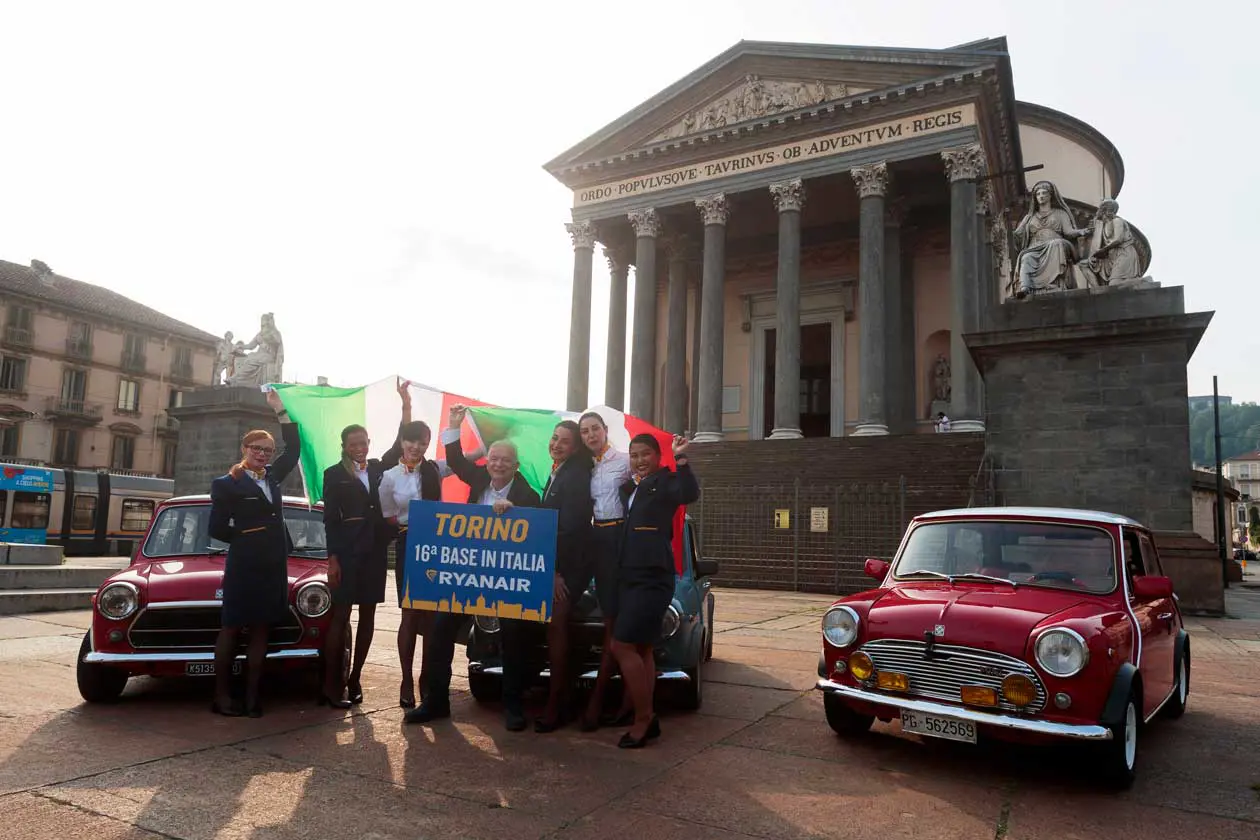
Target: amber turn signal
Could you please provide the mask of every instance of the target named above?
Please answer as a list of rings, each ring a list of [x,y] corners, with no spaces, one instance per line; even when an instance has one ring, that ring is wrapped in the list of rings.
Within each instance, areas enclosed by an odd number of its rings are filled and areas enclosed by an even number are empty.
[[[862,681],[869,679],[874,671],[874,666],[872,661],[869,656],[862,652],[858,652],[849,657],[849,670],[855,679]]]
[[[1013,674],[1006,677],[1002,683],[1002,696],[1007,702],[1019,707],[1028,706],[1036,700],[1036,689],[1032,681],[1025,676],[1018,674]]]
[[[997,692],[993,688],[973,686],[962,686],[960,693],[962,702],[969,705],[986,706],[996,706],[998,702]]]
[[[877,681],[878,687],[882,689],[903,692],[908,691],[909,685],[909,681],[907,675],[893,672],[882,671],[877,674]]]

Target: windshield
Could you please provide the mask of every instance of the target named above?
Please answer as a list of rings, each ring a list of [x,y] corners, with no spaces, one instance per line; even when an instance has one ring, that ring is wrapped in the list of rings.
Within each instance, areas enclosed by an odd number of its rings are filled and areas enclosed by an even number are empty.
[[[1104,530],[1097,527],[1025,522],[960,521],[922,524],[912,531],[897,561],[893,576],[900,580],[945,578],[982,581],[985,577],[996,578],[1018,585],[1033,585],[1103,594],[1114,590],[1117,582],[1113,538]]]
[[[227,552],[227,545],[207,536],[211,505],[171,505],[160,511],[144,545],[143,554],[149,557],[165,557]],[[327,550],[321,510],[287,507],[285,511],[285,520],[296,556],[327,558]]]

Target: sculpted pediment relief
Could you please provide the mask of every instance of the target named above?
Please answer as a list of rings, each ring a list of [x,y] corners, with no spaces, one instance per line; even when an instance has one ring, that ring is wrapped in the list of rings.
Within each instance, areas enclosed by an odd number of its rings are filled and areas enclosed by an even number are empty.
[[[792,80],[768,79],[748,74],[740,84],[708,103],[691,111],[652,137],[651,143],[714,130],[726,126],[775,114],[812,106],[864,92],[869,88],[854,87],[846,83],[815,80]]]

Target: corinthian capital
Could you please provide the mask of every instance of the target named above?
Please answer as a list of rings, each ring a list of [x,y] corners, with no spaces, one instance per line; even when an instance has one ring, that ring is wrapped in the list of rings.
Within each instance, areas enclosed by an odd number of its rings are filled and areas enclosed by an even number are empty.
[[[985,159],[982,147],[978,144],[970,144],[963,146],[944,150],[940,153],[944,163],[947,176],[950,182],[973,180],[978,179],[985,169]]]
[[[994,211],[996,204],[996,197],[992,180],[987,179],[978,183],[977,196],[977,215],[986,216],[990,214]]]
[[[627,215],[637,237],[656,237],[661,229],[660,219],[654,208],[646,208],[641,210],[632,211]]]
[[[597,237],[597,233],[594,225],[590,220],[571,223],[566,223],[565,227],[571,238],[574,249],[593,249]]]
[[[729,215],[729,207],[725,193],[719,193],[708,197],[696,200],[695,204],[700,211],[704,225],[725,225]]]
[[[769,188],[776,208],[779,212],[794,211],[799,212],[802,208],[805,197],[805,190],[801,179],[794,179],[789,181],[771,184]]]
[[[884,196],[887,191],[889,177],[886,163],[880,162],[871,165],[856,167],[850,171],[860,198]]]

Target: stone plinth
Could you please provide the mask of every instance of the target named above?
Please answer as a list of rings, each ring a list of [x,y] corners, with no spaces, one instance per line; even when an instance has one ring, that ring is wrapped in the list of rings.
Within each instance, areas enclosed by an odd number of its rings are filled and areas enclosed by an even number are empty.
[[[1186,365],[1214,313],[1185,313],[1182,287],[1135,290],[1083,290],[1003,303],[990,314],[986,331],[966,335],[966,343],[984,378],[987,412],[987,443],[994,467],[997,495],[1002,504],[1059,506],[1095,509],[1129,516],[1158,531],[1191,532],[1193,514]]]
[[[182,406],[167,411],[180,422],[179,437],[174,476],[174,494],[179,495],[208,493],[213,479],[225,474],[232,464],[241,459],[240,442],[249,430],[263,429],[272,433],[280,447],[280,429],[273,410],[267,405],[265,397],[256,387],[215,386],[185,393]],[[286,494],[305,496],[299,470],[295,469],[282,486]]]

